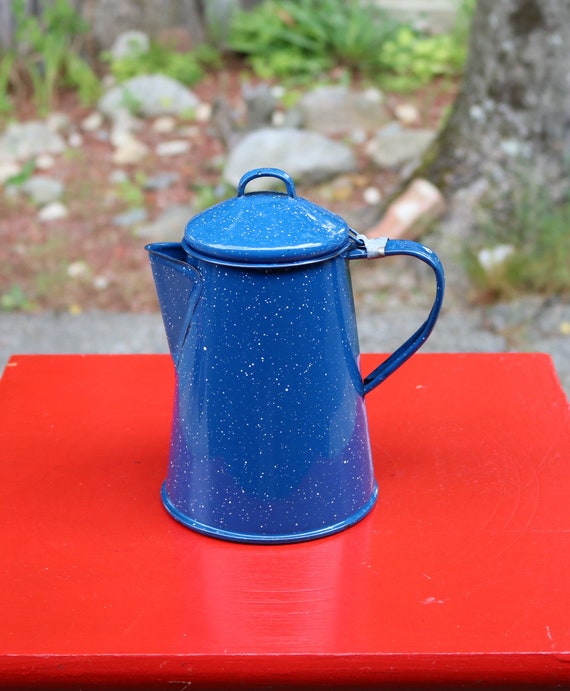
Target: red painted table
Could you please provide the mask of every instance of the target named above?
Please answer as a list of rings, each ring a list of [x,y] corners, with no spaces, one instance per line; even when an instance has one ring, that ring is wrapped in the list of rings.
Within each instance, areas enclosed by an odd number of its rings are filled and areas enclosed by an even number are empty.
[[[367,399],[381,499],[370,515],[349,531],[307,544],[262,547],[226,543],[193,533],[170,519],[158,497],[167,459],[173,375],[168,356],[14,356],[7,367],[0,388],[0,687],[190,688],[206,685],[317,684],[325,686],[486,683],[491,684],[570,685],[570,440],[568,405],[547,355],[417,355]],[[368,371],[381,356],[365,356],[362,369]]]

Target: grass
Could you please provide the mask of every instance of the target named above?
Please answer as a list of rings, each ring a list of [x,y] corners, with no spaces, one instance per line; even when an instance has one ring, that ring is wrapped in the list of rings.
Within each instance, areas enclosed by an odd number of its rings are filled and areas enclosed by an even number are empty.
[[[488,224],[481,229],[485,247],[492,248],[501,245],[509,246],[511,250],[504,260],[485,270],[479,259],[479,253],[482,248],[481,243],[468,248],[466,257],[467,267],[476,288],[478,299],[488,301],[514,298],[527,293],[570,296],[570,200],[556,204],[541,187],[523,186],[523,191],[513,207],[510,219],[502,226]]]

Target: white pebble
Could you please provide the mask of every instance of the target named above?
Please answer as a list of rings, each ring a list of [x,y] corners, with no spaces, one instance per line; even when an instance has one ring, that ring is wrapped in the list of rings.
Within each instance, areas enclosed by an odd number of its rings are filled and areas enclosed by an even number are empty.
[[[36,168],[40,170],[47,170],[55,165],[55,161],[54,157],[48,154],[42,154],[37,157],[35,161]]]
[[[174,118],[167,116],[163,116],[157,118],[152,125],[153,130],[158,133],[170,133],[174,131],[176,127],[176,121]]]
[[[373,205],[377,204],[381,201],[382,197],[380,190],[378,188],[370,186],[365,189],[363,193],[363,197],[366,204]]]
[[[210,120],[212,112],[212,106],[208,103],[201,102],[196,108],[195,111],[195,117],[196,121],[203,123],[207,122]]]
[[[81,121],[81,128],[85,131],[91,132],[97,130],[101,128],[103,124],[103,117],[101,113],[95,111],[86,117]]]
[[[190,148],[190,143],[186,140],[172,140],[158,144],[155,150],[158,156],[174,156],[186,153]]]
[[[38,220],[45,222],[47,222],[64,218],[68,216],[68,210],[62,203],[58,202],[53,202],[48,204],[41,209],[38,214]]]
[[[72,278],[79,278],[85,275],[89,272],[89,268],[85,261],[75,261],[70,264],[67,268],[67,275]]]

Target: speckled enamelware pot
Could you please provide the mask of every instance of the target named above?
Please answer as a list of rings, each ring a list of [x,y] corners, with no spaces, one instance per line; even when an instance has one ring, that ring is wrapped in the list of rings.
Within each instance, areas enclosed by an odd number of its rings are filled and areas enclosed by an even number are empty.
[[[194,530],[223,539],[257,543],[285,543],[313,539],[340,531],[364,517],[374,505],[378,493],[373,471],[364,397],[415,352],[429,336],[443,303],[444,271],[435,253],[416,242],[384,239],[370,240],[352,231],[340,217],[296,195],[292,179],[282,170],[267,168],[250,171],[240,180],[237,196],[197,215],[188,223],[182,242],[147,245],[171,353],[176,367],[176,389],[168,473],[162,491],[163,503],[174,518]],[[437,286],[434,304],[425,324],[363,381],[359,371],[359,349],[348,261],[399,254],[412,255],[433,268]],[[286,192],[244,192],[247,185],[257,177],[273,177],[285,183]]]

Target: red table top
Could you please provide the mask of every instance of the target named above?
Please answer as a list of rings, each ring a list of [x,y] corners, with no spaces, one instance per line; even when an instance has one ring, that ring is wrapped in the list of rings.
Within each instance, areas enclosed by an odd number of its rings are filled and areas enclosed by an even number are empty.
[[[537,354],[417,355],[367,399],[380,499],[368,518],[343,533],[309,543],[275,546],[239,545],[201,536],[179,525],[164,511],[158,494],[167,463],[173,375],[169,356],[14,356],[0,384],[0,686],[52,685],[153,686],[175,689],[187,686],[256,684],[395,685],[400,683],[523,682],[540,686],[570,683],[570,439],[568,406],[548,356]],[[382,356],[363,356],[363,369],[369,371]]]

